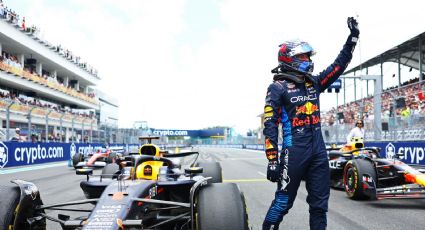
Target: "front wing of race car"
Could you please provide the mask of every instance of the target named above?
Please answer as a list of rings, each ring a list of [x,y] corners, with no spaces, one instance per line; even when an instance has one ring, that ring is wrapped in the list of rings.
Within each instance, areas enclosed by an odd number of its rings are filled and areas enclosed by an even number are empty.
[[[425,197],[425,187],[415,184],[406,184],[408,185],[397,186],[384,188],[380,188],[376,189],[376,197],[378,200],[383,199],[390,199],[388,198],[395,199],[424,199]]]

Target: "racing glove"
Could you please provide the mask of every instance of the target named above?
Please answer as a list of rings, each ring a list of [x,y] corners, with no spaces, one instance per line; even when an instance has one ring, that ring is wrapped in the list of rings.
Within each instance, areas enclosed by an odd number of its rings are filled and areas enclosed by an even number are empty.
[[[347,43],[356,44],[359,37],[359,31],[358,24],[357,20],[353,17],[348,17],[347,22],[348,27],[350,30],[350,36],[348,38]]]
[[[272,149],[267,149],[266,152],[267,159],[269,160],[267,167],[267,179],[272,182],[276,182],[280,180],[281,171],[280,166],[278,160],[278,150],[275,148],[270,148]]]

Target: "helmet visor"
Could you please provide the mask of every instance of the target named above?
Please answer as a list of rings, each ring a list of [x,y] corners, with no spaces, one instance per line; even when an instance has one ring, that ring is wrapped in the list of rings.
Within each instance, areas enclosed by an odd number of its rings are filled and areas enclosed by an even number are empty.
[[[310,54],[308,55],[312,56],[316,53],[315,52],[311,46],[308,43],[304,42],[294,43],[295,46],[290,50],[289,55],[289,56],[294,57],[295,55],[304,54]]]

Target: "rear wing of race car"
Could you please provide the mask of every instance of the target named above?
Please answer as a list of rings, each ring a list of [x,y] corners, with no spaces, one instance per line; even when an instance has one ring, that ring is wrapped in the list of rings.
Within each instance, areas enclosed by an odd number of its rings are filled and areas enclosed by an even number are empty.
[[[139,140],[147,140],[148,143],[151,144],[152,140],[157,140],[161,138],[158,136],[141,136],[140,135]]]

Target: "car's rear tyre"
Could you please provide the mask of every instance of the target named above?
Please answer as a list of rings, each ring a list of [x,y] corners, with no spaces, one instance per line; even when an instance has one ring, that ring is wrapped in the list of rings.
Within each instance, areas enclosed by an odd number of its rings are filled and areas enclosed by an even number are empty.
[[[102,173],[101,174],[102,178],[113,178],[115,173],[119,170],[119,165],[114,163],[110,164],[108,164],[102,169]]]
[[[72,159],[73,167],[76,168],[78,167],[76,167],[79,162],[83,161],[83,154],[79,153],[75,153]]]
[[[219,162],[199,162],[198,166],[203,168],[203,172],[201,175],[205,177],[211,177],[213,178],[208,181],[210,183],[222,183],[222,170],[221,166]]]
[[[365,200],[373,198],[365,192],[365,188],[363,186],[363,180],[364,176],[371,178],[373,182],[376,182],[376,178],[377,178],[373,163],[367,160],[361,159],[357,159],[348,161],[344,169],[343,179],[344,187],[345,191],[349,198],[356,200]]]
[[[4,185],[0,186],[0,229],[10,229],[9,226],[13,226],[13,225],[15,210],[18,204],[20,196],[20,188],[16,185]]]
[[[248,222],[248,216],[244,196],[240,191],[237,185],[233,183],[216,183],[214,184],[210,184],[200,190],[198,195],[196,219],[197,229],[204,230],[222,230],[224,229],[241,230],[249,229]]]

